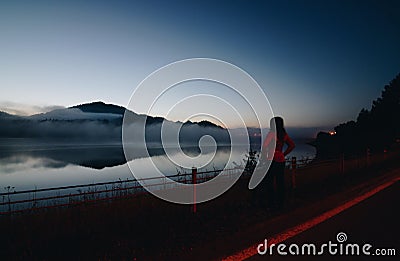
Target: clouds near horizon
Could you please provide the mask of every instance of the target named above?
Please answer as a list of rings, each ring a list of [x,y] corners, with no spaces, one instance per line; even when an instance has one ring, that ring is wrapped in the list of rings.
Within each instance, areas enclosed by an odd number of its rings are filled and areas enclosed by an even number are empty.
[[[9,101],[0,101],[0,111],[2,111],[13,115],[24,116],[30,116],[35,114],[44,113],[59,109],[64,109],[65,107],[66,106],[57,105],[53,105],[41,106],[35,105],[25,104]]]

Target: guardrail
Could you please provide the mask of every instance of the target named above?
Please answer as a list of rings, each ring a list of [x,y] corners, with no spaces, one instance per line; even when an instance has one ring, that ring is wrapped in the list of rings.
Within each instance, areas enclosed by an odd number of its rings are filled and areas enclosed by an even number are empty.
[[[129,197],[142,194],[147,192],[140,183],[145,181],[147,186],[156,190],[174,189],[176,185],[175,181],[185,184],[198,184],[212,179],[218,175],[221,175],[231,179],[233,175],[241,174],[245,170],[242,177],[248,178],[252,172],[247,171],[242,167],[237,167],[223,170],[199,171],[194,168],[188,173],[179,173],[175,175],[163,177],[151,177],[139,180],[130,179],[108,182],[76,185],[19,191],[15,191],[10,187],[5,187],[7,192],[0,193],[0,215],[6,215],[25,212],[40,209],[70,206],[93,202],[110,201],[115,199]],[[368,167],[398,156],[398,152],[389,154],[386,150],[383,154],[378,154],[372,155],[369,151],[365,156],[351,157],[342,154],[340,157],[328,160],[320,161],[313,160],[308,158],[299,160],[294,157],[287,161],[286,175],[291,188],[294,189],[305,184],[335,173],[344,174],[353,170]],[[193,205],[193,211],[196,212],[196,205]]]
[[[199,171],[194,167],[191,173],[183,173],[162,177],[151,177],[138,180],[136,179],[130,179],[108,182],[75,185],[38,189],[19,191],[12,191],[12,187],[5,187],[7,192],[0,193],[0,215],[25,212],[27,211],[48,208],[77,205],[91,202],[112,200],[142,194],[147,192],[140,183],[145,182],[147,187],[156,190],[174,189],[176,186],[176,181],[185,184],[197,184],[205,182],[212,179],[218,175],[221,175],[230,178],[234,175],[241,174],[244,168],[233,168],[221,170]],[[50,194],[55,191],[57,195]]]

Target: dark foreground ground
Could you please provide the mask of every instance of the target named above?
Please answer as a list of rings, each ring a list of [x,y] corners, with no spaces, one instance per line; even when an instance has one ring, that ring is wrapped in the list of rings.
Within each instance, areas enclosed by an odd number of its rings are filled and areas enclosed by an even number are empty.
[[[371,166],[359,168],[343,174],[324,175],[326,169],[317,168],[314,174],[324,178],[315,178],[315,182],[301,182],[295,190],[288,190],[287,204],[284,209],[277,211],[255,206],[253,192],[247,189],[248,180],[242,180],[220,197],[210,202],[198,205],[197,213],[192,213],[191,206],[185,206],[168,203],[149,195],[144,195],[115,201],[111,203],[101,203],[93,205],[82,205],[66,208],[52,209],[20,215],[0,217],[0,260],[189,260],[199,260],[220,259],[255,243],[260,238],[278,233],[283,229],[304,221],[345,201],[353,196],[387,179],[389,175],[397,175],[400,164],[396,159]],[[349,217],[349,222],[358,222]],[[397,225],[394,229],[399,230]]]
[[[312,243],[317,246],[317,254],[321,251],[320,246],[329,241],[338,245],[337,236],[340,233],[344,233],[346,237],[342,243],[344,247],[341,255],[339,245],[330,251],[326,248],[321,252],[321,256],[313,255],[291,255],[286,250],[287,256],[281,256],[275,250],[272,255],[267,254],[263,255],[255,255],[249,259],[253,261],[260,260],[317,260],[322,258],[328,260],[398,260],[399,254],[400,239],[398,233],[398,229],[400,217],[400,213],[397,209],[400,204],[400,181],[397,182],[358,204],[319,224],[283,242],[287,246],[294,244],[300,245]],[[367,251],[369,255],[364,254],[362,250],[362,246],[367,243],[372,247]],[[347,244],[356,244],[360,246],[358,251],[354,248],[346,248]]]

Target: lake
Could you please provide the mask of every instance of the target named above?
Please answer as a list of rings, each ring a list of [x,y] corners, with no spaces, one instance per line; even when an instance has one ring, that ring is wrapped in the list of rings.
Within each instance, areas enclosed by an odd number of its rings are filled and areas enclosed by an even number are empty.
[[[0,139],[0,191],[6,192],[5,187],[10,186],[17,191],[62,186],[124,180],[133,178],[123,153],[123,149],[120,144],[87,144],[68,142],[40,141],[29,139]],[[181,149],[189,157],[175,156],[180,160],[184,160],[185,166],[200,167],[199,171],[218,169],[243,165],[246,158],[247,148],[238,146],[232,148],[228,146],[218,146],[214,156],[214,149],[205,149],[201,154],[197,146],[186,146]],[[190,169],[184,169],[170,161],[162,148],[156,146],[148,150],[149,155],[143,151],[138,150],[129,161],[133,162],[135,166],[135,171],[139,171],[147,176],[151,177],[153,173],[149,173],[149,159],[157,166],[164,175],[174,175],[180,172],[190,172]],[[296,148],[289,156],[295,156],[299,159],[306,157],[312,159],[315,155],[315,148],[307,144],[302,140],[295,140]],[[200,162],[207,163],[203,166],[199,166]],[[232,150],[232,159],[228,158]]]

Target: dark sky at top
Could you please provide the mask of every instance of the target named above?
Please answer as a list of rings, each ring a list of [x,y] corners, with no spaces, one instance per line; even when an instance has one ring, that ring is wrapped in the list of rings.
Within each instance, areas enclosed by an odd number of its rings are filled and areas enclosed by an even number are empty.
[[[160,67],[181,59],[197,57],[207,57],[219,59],[235,64],[250,74],[260,85],[267,95],[275,113],[283,116],[288,126],[333,126],[341,122],[354,119],[363,107],[369,108],[373,99],[378,97],[382,89],[400,70],[400,1],[394,1],[213,1],[44,1],[0,1],[0,109],[28,114],[40,111],[52,105],[68,106],[85,102],[100,100],[125,106],[133,90],[148,75]],[[190,94],[200,87],[188,86]]]

